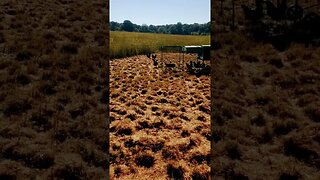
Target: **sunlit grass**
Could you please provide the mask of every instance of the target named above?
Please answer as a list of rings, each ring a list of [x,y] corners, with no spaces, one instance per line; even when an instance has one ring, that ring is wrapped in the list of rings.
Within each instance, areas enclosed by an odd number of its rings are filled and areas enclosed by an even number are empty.
[[[210,44],[210,36],[183,35],[158,34],[150,33],[125,32],[124,32],[112,31],[110,34],[110,55],[111,59],[131,56],[135,55],[144,54],[148,51],[152,51],[153,52],[158,50],[162,46],[178,46],[195,45],[199,45]]]

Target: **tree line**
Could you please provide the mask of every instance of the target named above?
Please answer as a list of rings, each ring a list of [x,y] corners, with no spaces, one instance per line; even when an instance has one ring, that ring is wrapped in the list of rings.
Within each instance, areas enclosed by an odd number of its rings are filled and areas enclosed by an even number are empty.
[[[157,25],[149,25],[149,26],[145,24],[139,25],[135,24],[128,20],[126,20],[122,23],[120,23],[112,21],[110,23],[110,30],[113,31],[117,31],[138,32],[143,32],[154,33],[169,34],[190,35],[209,35],[210,33],[210,22],[202,24],[195,23],[193,24],[183,24],[180,22],[176,23],[178,24]]]

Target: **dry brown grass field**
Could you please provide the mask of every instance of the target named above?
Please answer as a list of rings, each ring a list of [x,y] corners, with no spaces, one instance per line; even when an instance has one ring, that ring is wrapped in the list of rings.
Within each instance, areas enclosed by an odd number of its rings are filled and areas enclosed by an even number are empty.
[[[197,77],[176,69],[170,69],[155,67],[152,60],[143,55],[128,58],[111,60],[110,65],[110,174],[111,179],[186,179],[190,178],[201,179],[209,179],[210,169],[210,76],[205,76]],[[166,57],[177,64],[178,54],[167,54]],[[185,61],[197,58],[196,57],[190,55],[185,57]],[[157,57],[161,57],[159,53]]]
[[[214,56],[213,68],[215,72],[212,77],[214,82],[213,111],[214,116],[212,136],[213,144],[213,173],[215,178],[230,178],[259,179],[264,176],[270,179],[284,179],[288,178],[299,179],[320,179],[320,157],[320,110],[320,47],[305,48],[302,44],[294,44],[284,52],[278,52],[271,45],[257,43],[243,37],[236,33],[227,33],[219,35],[219,39],[224,45],[222,49],[212,52]]]
[[[287,177],[307,179],[319,179],[320,159],[320,143],[319,139],[320,119],[319,113],[320,91],[319,83],[320,48],[306,48],[301,44],[292,45],[287,51],[280,53],[273,49],[271,45],[247,43],[251,40],[244,40],[226,45],[221,50],[214,52],[216,73],[213,75],[215,84],[214,89],[214,124],[213,137],[214,147],[213,152],[214,172],[215,176],[234,177],[248,177],[253,180],[263,176],[275,178]],[[229,39],[229,37],[240,38],[238,34],[226,34],[219,37]],[[241,48],[234,48],[241,44]]]
[[[269,44],[258,43],[237,32],[232,33],[222,24],[213,23],[214,39],[221,43],[222,49],[212,51],[213,63],[213,121],[212,134],[210,134],[210,78],[205,76],[199,78],[183,73],[153,67],[152,61],[144,56],[136,56],[124,59],[118,59],[111,62],[110,92],[110,174],[113,179],[180,178],[189,178],[208,179],[210,171],[209,165],[210,137],[213,144],[212,166],[214,179],[320,179],[320,58],[320,47],[306,47],[301,44],[292,44],[285,52],[278,52]],[[107,122],[108,82],[106,78],[108,51],[106,47],[108,14],[107,1],[99,0],[88,1],[64,0],[0,0],[0,179],[92,179],[106,179],[108,171],[108,159]]]
[[[225,23],[226,19],[217,20],[212,24],[214,40],[222,45],[221,49],[212,51],[213,63],[213,95],[212,99],[213,103],[212,145],[213,149],[212,165],[213,169],[212,173],[214,179],[320,179],[320,174],[320,130],[320,47],[307,47],[303,44],[293,43],[283,52],[277,51],[271,44],[259,42],[247,37],[244,33],[238,30],[234,32],[229,31]]]
[[[49,0],[45,1],[37,0],[0,0],[0,153],[0,179],[60,179],[106,179],[108,163],[106,150],[108,146],[107,139],[106,105],[107,91],[106,69],[108,50],[106,44],[108,29],[107,25],[108,19],[107,1],[101,0],[86,1],[66,0]]]

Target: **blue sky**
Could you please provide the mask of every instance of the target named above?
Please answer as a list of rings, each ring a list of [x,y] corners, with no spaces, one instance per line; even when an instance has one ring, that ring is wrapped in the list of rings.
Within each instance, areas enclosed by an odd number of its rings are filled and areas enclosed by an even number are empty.
[[[129,20],[133,23],[141,25],[144,24],[150,25],[151,24],[156,25],[175,24],[178,22],[189,24],[198,23],[206,23],[210,21],[210,0],[110,0],[110,21],[115,21],[121,23],[125,20]]]

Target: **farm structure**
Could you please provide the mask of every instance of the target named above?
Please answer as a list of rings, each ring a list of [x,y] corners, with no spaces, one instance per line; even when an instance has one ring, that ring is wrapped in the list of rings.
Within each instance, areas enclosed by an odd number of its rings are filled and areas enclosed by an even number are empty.
[[[205,63],[205,61],[210,61],[210,45],[203,45],[199,46],[161,46],[160,49],[161,56],[160,63],[169,68],[174,68],[176,67],[183,70],[186,68],[189,73],[197,75],[205,74],[208,75],[210,74],[210,66]],[[186,64],[185,57],[186,54],[190,54],[195,55],[193,60],[189,60],[188,64],[187,62]],[[176,53],[177,58],[173,60],[172,56],[168,57],[165,55],[168,53]]]

